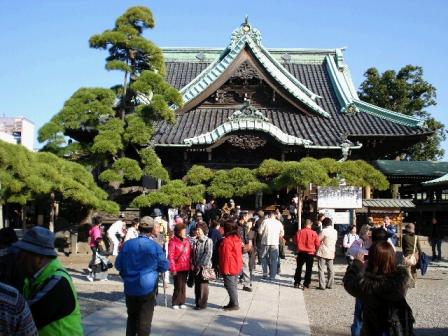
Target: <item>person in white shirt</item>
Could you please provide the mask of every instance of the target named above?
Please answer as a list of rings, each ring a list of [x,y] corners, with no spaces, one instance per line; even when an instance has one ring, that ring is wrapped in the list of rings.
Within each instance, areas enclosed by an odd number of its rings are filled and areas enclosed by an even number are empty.
[[[317,252],[316,255],[318,259],[318,271],[319,285],[318,289],[324,290],[326,288],[331,289],[333,285],[334,281],[334,276],[333,261],[335,257],[336,246],[337,238],[337,231],[333,228],[332,224],[332,220],[329,218],[325,218],[322,222],[322,231],[319,236],[321,243]],[[325,273],[324,269],[326,265],[327,271],[327,282],[325,285]]]
[[[203,215],[205,214],[206,206],[206,199],[203,199],[201,203],[197,203],[195,209],[197,210],[195,211],[200,211]]]
[[[123,220],[125,217],[123,213],[119,215],[119,219],[111,225],[107,231],[107,235],[109,240],[110,246],[112,250],[112,255],[116,256],[118,255],[119,239],[116,237],[119,236],[122,238],[125,236],[123,229],[125,228],[126,224]]]
[[[359,239],[359,237],[357,234],[357,230],[355,225],[351,225],[349,228],[348,232],[344,235],[343,242],[343,247],[345,251],[345,254],[348,265],[351,265],[354,259],[354,257],[349,254],[349,250],[352,245],[355,241]]]
[[[275,212],[270,212],[268,218],[263,221],[258,230],[258,233],[261,237],[261,242],[263,278],[267,278],[268,274],[268,263],[269,265],[270,277],[271,281],[275,279],[277,272],[279,253],[279,243],[280,237],[283,237],[284,233],[283,226],[280,221],[276,219]]]
[[[132,223],[131,227],[127,230],[124,241],[126,242],[127,241],[138,237],[139,233],[138,229],[140,222],[139,218],[134,218],[132,222]]]

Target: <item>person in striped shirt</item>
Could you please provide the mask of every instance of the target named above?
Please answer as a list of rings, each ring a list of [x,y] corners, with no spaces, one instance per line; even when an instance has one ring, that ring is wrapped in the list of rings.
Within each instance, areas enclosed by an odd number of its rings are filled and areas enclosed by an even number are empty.
[[[14,288],[5,284],[0,282],[0,335],[32,336],[36,336],[38,335],[35,323],[28,305],[26,301],[20,293]]]

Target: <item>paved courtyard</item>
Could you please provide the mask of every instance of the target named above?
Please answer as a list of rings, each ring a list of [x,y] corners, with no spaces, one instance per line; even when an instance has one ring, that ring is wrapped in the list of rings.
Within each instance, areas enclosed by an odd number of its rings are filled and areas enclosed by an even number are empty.
[[[321,291],[313,289],[317,286],[317,265],[315,264],[311,288],[305,292],[292,288],[295,261],[291,256],[282,263],[282,275],[273,283],[261,280],[259,265],[255,274],[254,291],[250,293],[239,290],[241,309],[236,312],[225,312],[218,308],[227,303],[227,294],[220,281],[210,283],[209,309],[202,311],[192,310],[194,294],[192,289],[187,289],[189,309],[176,311],[164,306],[162,287],[153,321],[153,335],[292,335],[306,335],[319,336],[326,335],[343,336],[350,335],[349,330],[353,315],[354,299],[346,293],[342,286],[342,279],[346,266],[341,258],[336,266],[336,284],[332,290]],[[110,274],[108,282],[87,282],[83,268],[87,265],[88,255],[79,255],[75,257],[61,258],[73,276],[78,292],[86,335],[125,335],[126,311],[123,296],[123,286],[120,278],[114,269]],[[435,336],[448,335],[448,321],[445,316],[448,309],[448,260],[444,259],[441,263],[431,263],[428,273],[419,279],[416,287],[408,291],[408,301],[413,310],[416,321],[416,336]],[[172,285],[169,285],[167,291],[168,305],[171,299]],[[444,243],[443,254],[448,256],[448,244]],[[425,251],[429,253],[429,246],[424,246]]]
[[[444,258],[442,262],[431,263],[425,276],[418,275],[416,287],[408,290],[407,299],[416,320],[415,331],[416,336],[448,336],[448,321],[446,317],[448,310],[448,258],[448,243],[444,243],[442,254]],[[335,270],[336,286],[331,290],[320,291],[315,289],[317,285],[317,264],[314,265],[313,280],[310,290],[304,293],[306,306],[310,322],[312,336],[330,335],[335,336],[350,336],[350,328],[353,318],[355,299],[346,292],[341,284],[346,268],[343,258],[339,258]],[[430,246],[422,244],[422,248],[430,256]]]
[[[194,294],[193,289],[187,288],[188,309],[176,311],[164,305],[163,287],[159,287],[158,305],[155,310],[152,332],[153,335],[181,335],[185,336],[202,335],[259,335],[263,336],[310,335],[309,323],[304,301],[303,292],[292,287],[292,276],[295,269],[295,261],[291,258],[284,261],[282,265],[283,275],[273,282],[261,280],[260,271],[256,272],[252,293],[239,290],[240,311],[224,312],[219,308],[228,303],[228,296],[221,282],[217,281],[210,284],[209,309],[201,311],[193,310],[194,304]],[[114,274],[110,275],[111,280],[104,282],[87,283],[84,276],[74,269],[69,268],[78,289],[84,318],[83,322],[86,335],[125,335],[126,309],[124,300],[121,294],[122,286],[118,276]],[[172,285],[168,285],[167,292],[168,306],[171,300]],[[109,293],[101,297],[100,291],[107,288]],[[105,303],[116,295],[116,300]],[[96,302],[103,299],[103,304]],[[91,310],[96,306],[97,310]]]

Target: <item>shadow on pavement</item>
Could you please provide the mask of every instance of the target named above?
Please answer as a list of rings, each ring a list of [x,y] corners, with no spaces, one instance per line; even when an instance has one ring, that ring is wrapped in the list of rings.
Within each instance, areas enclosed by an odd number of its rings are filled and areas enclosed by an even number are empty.
[[[448,335],[448,328],[415,328],[414,330],[416,336],[443,336]]]

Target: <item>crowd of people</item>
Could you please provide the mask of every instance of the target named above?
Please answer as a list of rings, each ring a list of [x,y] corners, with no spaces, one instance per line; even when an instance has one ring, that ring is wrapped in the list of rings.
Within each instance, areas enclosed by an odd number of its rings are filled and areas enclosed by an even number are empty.
[[[334,272],[333,265],[338,245],[338,236],[331,219],[319,213],[314,223],[308,217],[300,230],[294,229],[294,213],[277,209],[265,211],[243,211],[231,200],[218,211],[213,201],[198,203],[193,216],[174,215],[171,226],[158,208],[151,215],[133,219],[128,228],[123,214],[105,231],[101,216],[93,216],[89,242],[92,252],[87,280],[107,280],[107,272],[113,265],[109,257],[116,254],[115,266],[123,280],[127,311],[127,335],[149,335],[160,282],[165,291],[169,273],[174,286],[171,302],[172,310],[187,309],[186,286],[194,287],[194,310],[208,309],[209,281],[220,278],[228,294],[228,303],[221,308],[225,311],[239,310],[238,290],[252,292],[253,272],[257,264],[261,266],[263,281],[274,281],[281,270],[281,260],[285,255],[285,239],[294,242],[297,254],[297,266],[294,278],[294,288],[305,290],[310,288],[313,263],[316,258],[318,269],[318,290],[331,290],[334,285]],[[372,218],[357,231],[356,226],[350,226],[342,239],[342,246],[348,267],[342,283],[348,293],[355,297],[354,318],[351,329],[352,335],[395,335],[399,326],[403,335],[412,335],[413,321],[412,310],[406,302],[407,289],[414,286],[417,279],[417,268],[422,267],[424,258],[414,224],[406,225],[401,241],[402,256],[396,253],[399,232],[386,216],[382,223],[374,223]],[[54,234],[45,228],[37,226],[26,232],[20,242],[11,228],[0,229],[0,334],[29,335],[82,335],[81,317],[75,288],[71,278],[58,260],[54,246]],[[430,237],[433,248],[433,261],[441,260],[440,247],[442,236],[434,218]],[[302,278],[304,265],[306,274]]]
[[[101,264],[100,271],[107,272],[108,262],[101,259],[104,253],[100,247],[103,235],[107,234],[109,241],[109,255],[119,252],[114,265],[123,279],[128,313],[127,328],[130,335],[146,335],[150,333],[152,316],[157,295],[159,279],[166,280],[165,274],[169,271],[174,287],[171,299],[171,306],[173,310],[186,309],[186,286],[194,287],[195,304],[193,308],[197,310],[206,309],[208,305],[209,281],[221,278],[229,297],[228,304],[221,307],[224,311],[239,310],[238,291],[239,283],[244,291],[252,292],[253,271],[258,263],[262,266],[263,278],[267,281],[275,280],[280,271],[280,261],[284,254],[284,228],[280,211],[256,212],[242,211],[231,199],[220,211],[214,212],[215,206],[205,202],[199,203],[192,217],[176,215],[172,219],[172,225],[168,225],[161,215],[160,209],[155,209],[151,215],[135,220],[130,228],[126,228],[121,217],[102,235],[97,233],[101,224],[101,217],[94,217],[89,235],[92,252],[92,258],[89,264],[90,272],[87,278],[91,281],[98,279],[98,271],[94,268]],[[139,231],[128,238],[129,231],[134,228]]]
[[[319,290],[333,289],[334,283],[334,272],[333,265],[338,245],[338,233],[331,220],[323,214],[318,214],[316,220],[306,219],[301,230],[294,230],[294,213],[276,210],[255,212],[243,211],[230,199],[218,212],[213,201],[208,203],[204,201],[197,205],[193,217],[174,215],[172,227],[163,219],[159,209],[155,209],[152,215],[134,220],[131,227],[127,230],[120,219],[111,226],[112,232],[116,232],[117,241],[110,238],[110,253],[113,254],[116,245],[119,252],[116,265],[124,281],[128,308],[128,328],[146,333],[151,329],[147,317],[141,324],[137,311],[153,312],[160,274],[169,271],[174,285],[171,304],[173,310],[186,309],[186,286],[194,287],[194,309],[201,310],[208,308],[209,281],[221,278],[229,297],[228,305],[222,306],[222,310],[239,310],[238,283],[244,291],[252,291],[253,271],[257,264],[261,265],[262,277],[267,280],[274,280],[280,271],[281,258],[284,254],[285,236],[296,244],[297,266],[294,278],[294,287],[304,290],[310,287],[313,263],[317,258]],[[344,283],[348,292],[356,297],[354,320],[352,327],[352,335],[361,335],[361,329],[370,328],[369,323],[363,324],[364,316],[370,308],[370,300],[359,293],[365,293],[353,279],[359,280],[371,271],[375,273],[372,277],[376,279],[385,272],[401,275],[406,271],[405,288],[414,284],[421,248],[413,224],[406,225],[402,239],[403,256],[399,258],[394,256],[399,232],[386,215],[382,223],[374,223],[372,218],[357,231],[357,226],[350,226],[341,241],[348,267]],[[412,311],[404,302],[405,289],[399,299],[401,309],[408,309],[408,322],[412,320]],[[391,252],[394,257],[395,267],[381,264]],[[378,256],[379,267],[369,265],[369,253]],[[142,266],[143,253],[151,253],[153,262]],[[146,245],[153,246],[142,252],[142,236]],[[141,273],[149,266],[148,274],[142,280]],[[135,297],[139,297],[140,306],[135,310]],[[92,258],[91,264],[99,263],[97,258]],[[379,243],[383,243],[380,251],[375,250]],[[302,284],[302,272],[305,265],[305,273]],[[90,234],[94,238],[95,225]],[[373,318],[384,318],[382,314]],[[135,291],[139,284],[143,287]],[[132,229],[132,235],[127,236]]]

